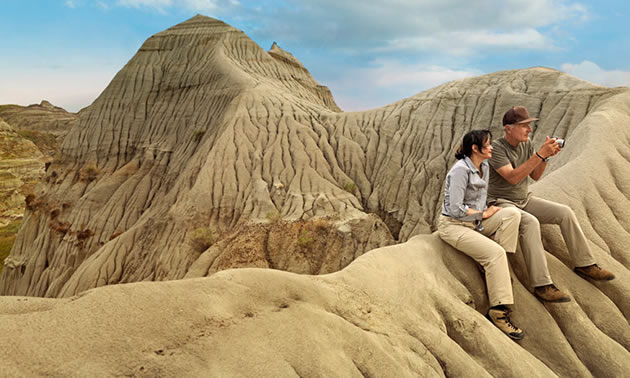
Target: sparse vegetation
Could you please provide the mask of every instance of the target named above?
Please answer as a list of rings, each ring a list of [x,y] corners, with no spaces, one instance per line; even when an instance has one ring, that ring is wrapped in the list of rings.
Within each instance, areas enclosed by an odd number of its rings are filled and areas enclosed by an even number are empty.
[[[21,220],[11,222],[11,223],[6,226],[0,228],[0,273],[2,272],[4,261],[9,254],[14,243],[18,231],[21,224]]]
[[[203,137],[204,136],[206,131],[202,129],[196,129],[194,133],[194,137],[195,141],[200,142]]]
[[[124,233],[121,231],[117,231],[115,232],[111,235],[110,235],[109,239],[110,241],[116,238],[122,234]]]
[[[61,222],[55,219],[49,222],[49,227],[53,230],[63,235],[65,235],[69,230],[71,226],[69,223],[65,222]]]
[[[303,229],[299,232],[297,240],[297,245],[304,248],[311,246],[313,244],[314,240],[312,232],[305,229]]]
[[[25,199],[26,207],[27,209],[32,210],[32,211],[36,209],[40,203],[40,202],[35,195],[36,194],[29,193],[31,194],[26,195]]]
[[[94,163],[87,163],[80,171],[80,180],[90,182],[96,179],[99,172],[98,168],[97,167]]]
[[[51,219],[55,219],[60,214],[61,210],[59,208],[55,208],[50,211],[50,215]]]
[[[316,232],[321,232],[326,231],[330,228],[330,223],[325,219],[321,218],[308,222],[307,226],[309,230]]]
[[[190,244],[194,250],[200,253],[204,251],[210,247],[216,241],[216,237],[214,233],[210,228],[201,227],[192,231],[190,235]]]
[[[355,183],[351,182],[347,182],[345,183],[344,184],[344,190],[350,193],[355,194],[357,189],[357,187]]]
[[[53,155],[57,151],[58,147],[58,143],[55,135],[50,133],[43,132],[31,130],[16,130],[17,134],[23,138],[27,139],[34,143],[44,154]]]
[[[85,228],[87,229],[81,230],[80,229],[77,233],[77,239],[80,241],[82,241],[94,235],[94,233],[92,230]]]
[[[280,212],[276,210],[277,211],[273,211],[266,213],[265,218],[271,222],[271,223],[275,224],[279,223],[282,219],[282,216]]]

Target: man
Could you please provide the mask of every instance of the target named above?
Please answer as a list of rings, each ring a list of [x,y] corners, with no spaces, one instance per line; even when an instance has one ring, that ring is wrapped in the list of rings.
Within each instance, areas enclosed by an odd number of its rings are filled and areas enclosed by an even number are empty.
[[[488,204],[502,207],[514,206],[521,210],[521,222],[519,228],[519,239],[531,284],[534,288],[534,294],[543,301],[554,302],[568,302],[571,298],[555,286],[550,276],[541,237],[540,224],[558,224],[575,266],[574,271],[583,277],[598,280],[612,280],[615,276],[610,272],[600,268],[595,262],[594,258],[573,211],[567,206],[535,197],[528,190],[528,177],[537,180],[542,176],[549,158],[557,154],[561,149],[556,140],[548,137],[541,147],[536,152],[528,137],[532,130],[530,123],[538,118],[531,118],[526,108],[521,106],[514,106],[504,114],[503,121],[505,132],[504,137],[496,139],[493,143],[493,154],[489,162],[491,167],[488,194]]]

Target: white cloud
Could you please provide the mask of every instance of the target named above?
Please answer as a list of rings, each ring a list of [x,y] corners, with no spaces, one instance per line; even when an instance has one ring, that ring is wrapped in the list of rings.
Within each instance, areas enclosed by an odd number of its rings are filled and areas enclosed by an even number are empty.
[[[219,1],[226,2],[225,7],[233,7],[241,4],[236,0],[180,0],[176,1],[172,0],[118,0],[118,6],[139,8],[144,7],[156,9],[158,11],[165,12],[167,8],[178,7],[193,11],[206,12],[214,12],[219,10]]]
[[[438,33],[428,36],[395,39],[388,42],[386,46],[374,49],[378,52],[414,50],[420,51],[427,50],[437,50],[453,55],[459,56],[472,54],[475,50],[482,49],[508,49],[531,50],[539,50],[554,49],[553,42],[534,29],[526,29],[518,32],[495,32],[486,30],[476,31],[459,31]]]
[[[550,28],[566,20],[583,20],[588,18],[588,11],[584,6],[571,0],[480,0],[472,2],[460,0],[374,0],[367,2],[360,0],[312,0],[308,2],[297,0],[285,0],[282,4],[290,5],[261,10],[275,16],[259,18],[265,24],[259,31],[263,36],[272,39],[288,40],[329,47],[352,48],[358,46],[371,49],[402,47],[423,50],[437,46],[457,54],[469,53],[478,47],[514,46],[514,50],[523,48],[517,44],[527,44],[526,49],[547,49],[552,42],[542,34],[542,28]],[[449,48],[454,43],[457,48]]]
[[[76,6],[72,0],[67,0],[65,3],[66,6],[70,8],[75,8]]]
[[[340,107],[346,111],[352,111],[365,110],[385,105],[408,97],[450,81],[481,75],[480,71],[472,69],[464,70],[456,70],[436,65],[414,64],[409,64],[394,60],[378,60],[373,62],[373,67],[358,69],[354,69],[340,73],[339,78],[326,81]]]
[[[566,72],[577,77],[599,85],[610,87],[625,86],[630,87],[630,72],[618,70],[604,70],[595,63],[587,60],[577,64],[566,63],[561,65],[561,69]]]

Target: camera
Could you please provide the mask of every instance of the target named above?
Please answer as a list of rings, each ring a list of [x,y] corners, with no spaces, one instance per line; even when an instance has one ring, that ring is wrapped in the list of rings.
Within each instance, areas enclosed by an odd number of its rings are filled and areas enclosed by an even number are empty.
[[[553,137],[550,139],[554,139],[560,148],[564,148],[564,147],[566,143],[564,139],[557,137]]]

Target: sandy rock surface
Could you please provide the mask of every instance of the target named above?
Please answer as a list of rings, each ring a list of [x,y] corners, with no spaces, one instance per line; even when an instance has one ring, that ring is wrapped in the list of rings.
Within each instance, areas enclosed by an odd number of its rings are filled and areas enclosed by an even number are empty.
[[[487,321],[478,311],[487,305],[482,277],[471,260],[441,242],[437,235],[420,235],[403,244],[377,249],[360,257],[342,271],[322,276],[308,276],[267,269],[242,269],[222,271],[208,278],[108,286],[92,290],[68,299],[48,299],[24,297],[0,297],[0,356],[3,361],[3,373],[21,375],[83,376],[88,375],[171,376],[487,376],[523,377],[578,376],[623,376],[630,370],[630,327],[620,310],[596,287],[571,274],[559,263],[551,264],[557,278],[581,294],[568,304],[542,305],[517,280],[515,284],[516,312],[514,318],[526,329],[527,337],[519,343],[511,341]]]

